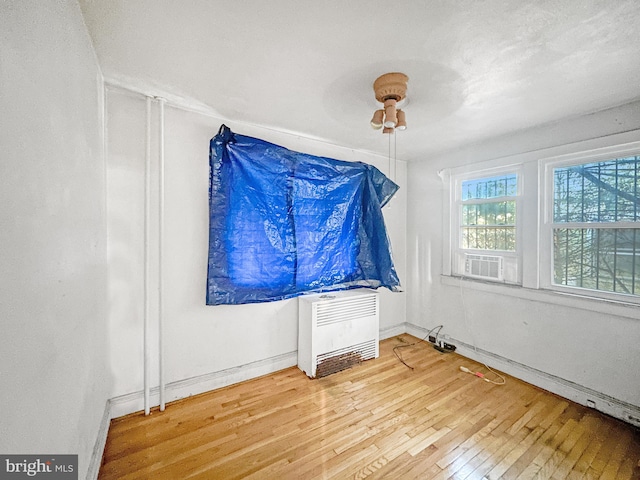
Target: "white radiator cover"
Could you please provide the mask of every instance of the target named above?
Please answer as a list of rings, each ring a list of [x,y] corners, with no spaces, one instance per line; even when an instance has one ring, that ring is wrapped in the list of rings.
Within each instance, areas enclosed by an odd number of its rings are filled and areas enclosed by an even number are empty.
[[[379,298],[375,290],[359,289],[321,294],[307,295],[299,297],[298,365],[311,378],[321,377],[342,370],[362,361],[379,357]]]

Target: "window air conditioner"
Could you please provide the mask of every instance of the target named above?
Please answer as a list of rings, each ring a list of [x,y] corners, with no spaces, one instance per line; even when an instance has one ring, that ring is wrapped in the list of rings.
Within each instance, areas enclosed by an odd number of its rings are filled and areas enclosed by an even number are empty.
[[[471,254],[465,254],[465,275],[472,277],[486,279],[503,281],[503,257],[499,256]]]

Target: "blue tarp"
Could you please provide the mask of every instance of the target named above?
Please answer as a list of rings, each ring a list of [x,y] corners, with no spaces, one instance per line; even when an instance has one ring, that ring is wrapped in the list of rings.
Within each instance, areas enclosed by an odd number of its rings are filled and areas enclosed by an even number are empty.
[[[300,153],[254,138],[234,133],[223,124],[219,132],[210,142],[210,224],[207,296],[207,305],[256,303],[284,299],[305,293],[365,287],[376,288],[383,286],[393,291],[399,290],[400,283],[393,264],[390,246],[381,209],[397,191],[398,186],[373,166],[359,162],[348,162]]]

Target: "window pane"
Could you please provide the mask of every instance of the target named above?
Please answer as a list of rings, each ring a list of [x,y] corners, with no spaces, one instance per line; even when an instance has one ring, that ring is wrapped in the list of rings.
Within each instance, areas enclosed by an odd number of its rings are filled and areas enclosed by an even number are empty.
[[[494,280],[515,284],[521,283],[521,274],[518,267],[520,259],[516,254],[517,220],[517,204],[519,196],[518,173],[503,171],[502,174],[490,176],[486,171],[474,179],[466,180],[459,178],[453,179],[459,190],[455,198],[455,210],[451,209],[459,223],[456,239],[459,243],[453,245],[452,272],[462,275],[469,275],[473,267],[469,264],[467,254],[489,255],[499,260],[498,265],[509,264],[504,269],[494,275],[486,274]],[[471,276],[481,275],[479,271]]]
[[[489,227],[485,226],[475,226],[471,227],[462,227],[462,248],[469,249],[495,250],[508,251],[515,251],[515,226],[500,227],[496,226]]]
[[[554,169],[554,219],[555,223],[576,222],[599,222],[640,221],[640,187],[639,174],[640,156],[631,157]]]
[[[555,284],[580,287],[605,291],[640,295],[640,229],[574,229],[560,228],[554,230],[554,278]]]
[[[517,195],[517,178],[515,174],[464,181],[462,184],[462,200],[499,198],[500,197]]]
[[[506,225],[513,226],[515,222],[516,201],[475,204],[464,204],[462,207],[462,219],[463,225],[491,225],[489,226]]]
[[[462,248],[469,249],[515,251],[515,240],[516,200],[485,203],[467,203],[462,205]],[[501,185],[507,185],[504,181]],[[495,186],[486,188],[494,188]]]

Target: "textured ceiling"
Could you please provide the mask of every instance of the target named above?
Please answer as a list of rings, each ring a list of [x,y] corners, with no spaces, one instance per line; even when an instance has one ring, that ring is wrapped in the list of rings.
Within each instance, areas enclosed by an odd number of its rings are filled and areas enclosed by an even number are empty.
[[[397,157],[409,160],[428,159],[430,155],[526,128],[626,103],[640,98],[640,0],[447,0],[433,1],[322,0],[224,1],[194,0],[80,0],[81,5],[105,78],[110,82],[191,105],[205,107],[223,117],[326,140],[346,147],[387,153],[388,137],[368,126],[372,113],[377,107],[371,86],[376,77],[392,70],[408,74],[407,131],[397,133]]]

